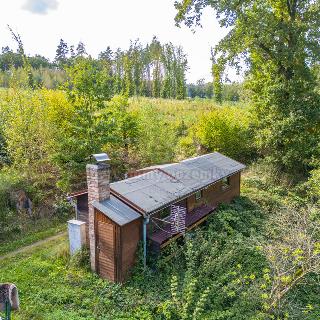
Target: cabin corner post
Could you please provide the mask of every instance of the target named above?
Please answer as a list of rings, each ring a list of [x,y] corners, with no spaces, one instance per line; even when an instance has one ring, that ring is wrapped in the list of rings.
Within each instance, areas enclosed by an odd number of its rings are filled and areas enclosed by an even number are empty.
[[[147,225],[149,222],[149,217],[145,217],[143,220],[143,255],[144,269],[146,269],[146,265],[147,251]]]
[[[93,271],[97,271],[96,262],[96,243],[95,220],[95,209],[93,205],[94,200],[99,202],[110,198],[110,165],[103,163],[99,163],[97,164],[89,164],[86,166],[87,178],[88,191],[89,225],[89,238],[90,258],[91,268]]]

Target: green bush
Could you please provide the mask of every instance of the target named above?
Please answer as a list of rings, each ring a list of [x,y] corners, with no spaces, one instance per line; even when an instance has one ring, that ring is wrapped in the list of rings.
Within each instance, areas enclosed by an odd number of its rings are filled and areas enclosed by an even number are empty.
[[[237,107],[230,107],[226,107],[216,108],[201,117],[198,123],[190,129],[189,137],[182,140],[180,144],[185,144],[185,148],[190,148],[190,144],[198,143],[198,148],[202,149],[202,152],[210,152],[217,151],[235,159],[243,161],[252,160],[255,154],[254,142],[252,133],[250,127],[251,123],[250,114],[247,110]]]
[[[60,197],[56,197],[55,201],[53,205],[53,215],[57,218],[62,220],[67,218],[71,216],[71,215],[74,211],[73,207],[67,200],[64,196]]]
[[[138,151],[140,159],[142,165],[158,164],[172,162],[175,157],[175,148],[177,141],[177,133],[175,129],[174,121],[167,119],[161,112],[161,108],[152,104],[148,104],[142,105],[137,113],[137,117],[139,126],[139,130]]]
[[[84,247],[83,248],[79,250],[71,257],[70,261],[70,265],[75,268],[82,268],[88,270],[90,270],[90,253],[88,249],[89,248]],[[69,248],[67,248],[68,250],[69,253]]]
[[[6,240],[7,235],[11,233],[20,234],[22,227],[17,221],[17,213],[13,203],[12,204],[10,200],[10,196],[11,192],[21,185],[20,178],[15,171],[11,170],[5,170],[3,169],[0,173],[0,228],[1,232],[0,233],[0,241]]]
[[[314,199],[316,201],[320,201],[320,166],[319,168],[312,170],[310,176],[308,183],[307,182],[309,189],[310,197]]]

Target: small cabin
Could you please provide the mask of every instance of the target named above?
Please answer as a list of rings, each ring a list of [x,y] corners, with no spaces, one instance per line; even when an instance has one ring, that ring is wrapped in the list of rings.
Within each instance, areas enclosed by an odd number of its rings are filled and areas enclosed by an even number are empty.
[[[114,282],[125,282],[135,261],[138,244],[142,240],[144,250],[144,259],[149,249],[157,253],[170,243],[204,222],[215,210],[219,204],[229,202],[240,195],[240,186],[241,172],[246,166],[217,152],[184,160],[178,163],[169,164],[149,167],[129,173],[127,179],[110,183],[110,165],[107,163],[87,164],[87,178],[88,190],[71,195],[76,199],[77,219],[87,223],[87,242],[90,252],[91,268],[102,277]]]

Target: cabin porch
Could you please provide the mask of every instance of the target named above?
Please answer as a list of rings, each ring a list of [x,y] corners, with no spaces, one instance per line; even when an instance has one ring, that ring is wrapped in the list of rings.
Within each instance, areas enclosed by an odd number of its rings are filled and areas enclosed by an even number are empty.
[[[167,245],[172,241],[182,236],[182,233],[172,233],[171,228],[171,223],[166,223],[168,224],[163,224],[159,227],[152,231],[148,236],[151,246],[152,250],[157,252],[161,249]],[[217,208],[210,206],[204,204],[195,208],[191,211],[186,213],[186,232],[194,228],[199,225],[206,220],[211,213]],[[169,217],[162,219],[169,221]]]

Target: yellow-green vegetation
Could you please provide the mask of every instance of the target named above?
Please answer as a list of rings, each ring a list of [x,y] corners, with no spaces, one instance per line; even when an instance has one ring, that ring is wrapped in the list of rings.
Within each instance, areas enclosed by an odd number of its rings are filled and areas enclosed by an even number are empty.
[[[314,207],[304,216],[309,235],[302,225],[289,226],[288,219],[295,219],[305,213],[305,204],[303,199],[286,188],[272,184],[273,178],[263,173],[267,168],[255,165],[245,174],[242,187],[243,195],[230,205],[221,206],[216,214],[211,217],[207,225],[187,235],[184,243],[174,244],[157,260],[150,257],[147,271],[143,270],[142,261],[139,261],[129,281],[122,285],[109,283],[90,272],[87,253],[83,251],[71,259],[68,254],[68,243],[66,237],[49,242],[33,250],[0,262],[0,282],[14,282],[18,285],[21,301],[21,311],[14,313],[14,319],[71,319],[137,319],[159,320],[172,319],[226,319],[230,320],[249,319],[286,319],[313,320],[318,318],[320,314],[318,284],[315,269],[319,262],[319,208]],[[310,255],[318,258],[311,261]]]
[[[256,116],[255,129],[255,141],[260,154],[264,156],[283,171],[296,175],[302,174],[307,175],[314,165],[313,159],[319,159],[319,142],[320,96],[318,92],[319,84],[316,71],[320,58],[320,37],[319,26],[320,10],[319,3],[309,0],[303,2],[278,0],[268,1],[253,0],[248,3],[239,4],[238,0],[232,0],[226,1],[180,0],[175,3],[177,11],[175,20],[177,24],[183,24],[191,28],[201,24],[201,18],[204,11],[208,8],[212,9],[211,13],[221,27],[228,30],[212,51],[212,72],[214,79],[214,94],[217,100],[221,102],[223,83],[226,66],[232,66],[239,70],[244,63],[247,67],[244,85]]]
[[[308,184],[309,190],[309,195],[315,199],[316,202],[319,197],[320,197],[320,168],[318,168],[311,171],[311,176],[307,184]]]
[[[241,108],[238,106],[227,106],[214,107],[207,113],[202,114],[201,116],[189,130],[189,134],[185,138],[180,141],[181,150],[184,150],[185,155],[189,155],[192,151],[195,155],[197,152],[196,145],[201,146],[202,150],[208,152],[214,150],[223,153],[228,156],[245,162],[254,159],[255,153],[254,141],[250,127],[252,124],[251,116],[249,112],[246,108]]]
[[[28,180],[28,185],[44,191],[69,190],[75,182],[80,182],[83,177],[84,166],[90,154],[103,150],[110,152],[114,163],[114,174],[119,179],[128,169],[139,168],[145,165],[174,161],[199,152],[199,148],[207,151],[216,150],[241,160],[246,160],[247,149],[252,143],[243,138],[239,144],[239,136],[248,135],[249,115],[244,106],[216,105],[213,100],[185,100],[181,101],[160,99],[132,98],[128,101],[120,96],[114,97],[111,102],[99,101],[100,107],[95,106],[96,100],[87,98],[81,94],[77,97],[69,98],[65,92],[45,89],[37,90],[23,90],[16,88],[1,92],[1,134],[5,142],[3,151],[8,160],[18,172],[23,173],[20,178]]]
[[[248,106],[242,103],[231,104],[231,103],[218,104],[213,100],[206,99],[186,100],[172,100],[137,98],[131,98],[129,101],[129,109],[138,117],[143,137],[141,150],[146,153],[141,158],[147,157],[143,162],[148,164],[153,163],[162,163],[180,160],[190,156],[194,156],[202,152],[210,152],[213,150],[221,152],[240,161],[253,161],[255,154],[255,150],[253,136],[250,127],[253,121]]]
[[[68,128],[68,121],[74,114],[74,109],[67,101],[64,92],[44,89],[32,91],[15,88],[2,92],[0,109],[1,117],[1,132],[6,142],[6,152],[10,157],[10,161],[17,170],[22,173],[28,180],[41,186],[48,186],[57,174],[56,168],[52,164],[51,158],[55,155],[58,141],[65,135]]]
[[[23,227],[20,223],[22,221],[16,221],[20,224],[15,226],[14,236],[12,233],[12,239],[8,238],[0,243],[0,256],[3,256],[13,251],[24,247],[45,239],[58,233],[66,230],[66,221],[62,222],[56,219],[41,219],[32,224],[28,220],[26,223]]]
[[[240,108],[244,108],[247,106],[242,102],[238,102],[234,103],[230,102],[225,102],[221,104],[217,104],[213,99],[188,99],[182,100],[168,99],[164,99],[137,97],[133,97],[129,99],[130,105],[130,110],[139,111],[143,105],[148,105],[152,106],[162,114],[167,116],[167,120],[173,119],[178,120],[182,120],[186,122],[186,124],[191,125],[197,121],[201,115],[205,114],[215,109],[232,106],[236,106]]]
[[[232,133],[229,125],[221,126],[218,134],[222,137],[212,145],[201,137],[206,131],[209,138],[212,130],[206,119],[211,119],[211,114],[217,114],[216,121],[229,116],[233,110],[239,110],[238,114],[243,114],[243,124],[250,121],[244,118],[248,115],[243,106],[216,105],[212,100],[186,100],[182,101],[161,99],[131,98],[116,96],[109,101],[89,96],[81,91],[81,84],[83,80],[78,73],[83,74],[75,70],[74,81],[80,81],[79,88],[71,92],[44,89],[34,90],[17,86],[0,92],[0,162],[2,166],[0,173],[1,181],[0,186],[2,239],[7,239],[11,235],[25,234],[26,230],[34,231],[32,219],[47,218],[54,220],[58,216],[64,220],[67,215],[62,212],[68,207],[63,202],[64,192],[83,188],[86,180],[84,169],[90,154],[102,151],[108,152],[112,160],[113,179],[122,179],[126,171],[157,163],[167,163],[198,154],[200,149],[216,150],[244,161],[245,148],[249,147],[249,141],[243,140],[239,143],[237,127]],[[24,189],[33,201],[34,209],[31,217],[21,214],[15,214],[14,203],[9,202],[11,191]],[[248,127],[244,126],[243,134]]]

